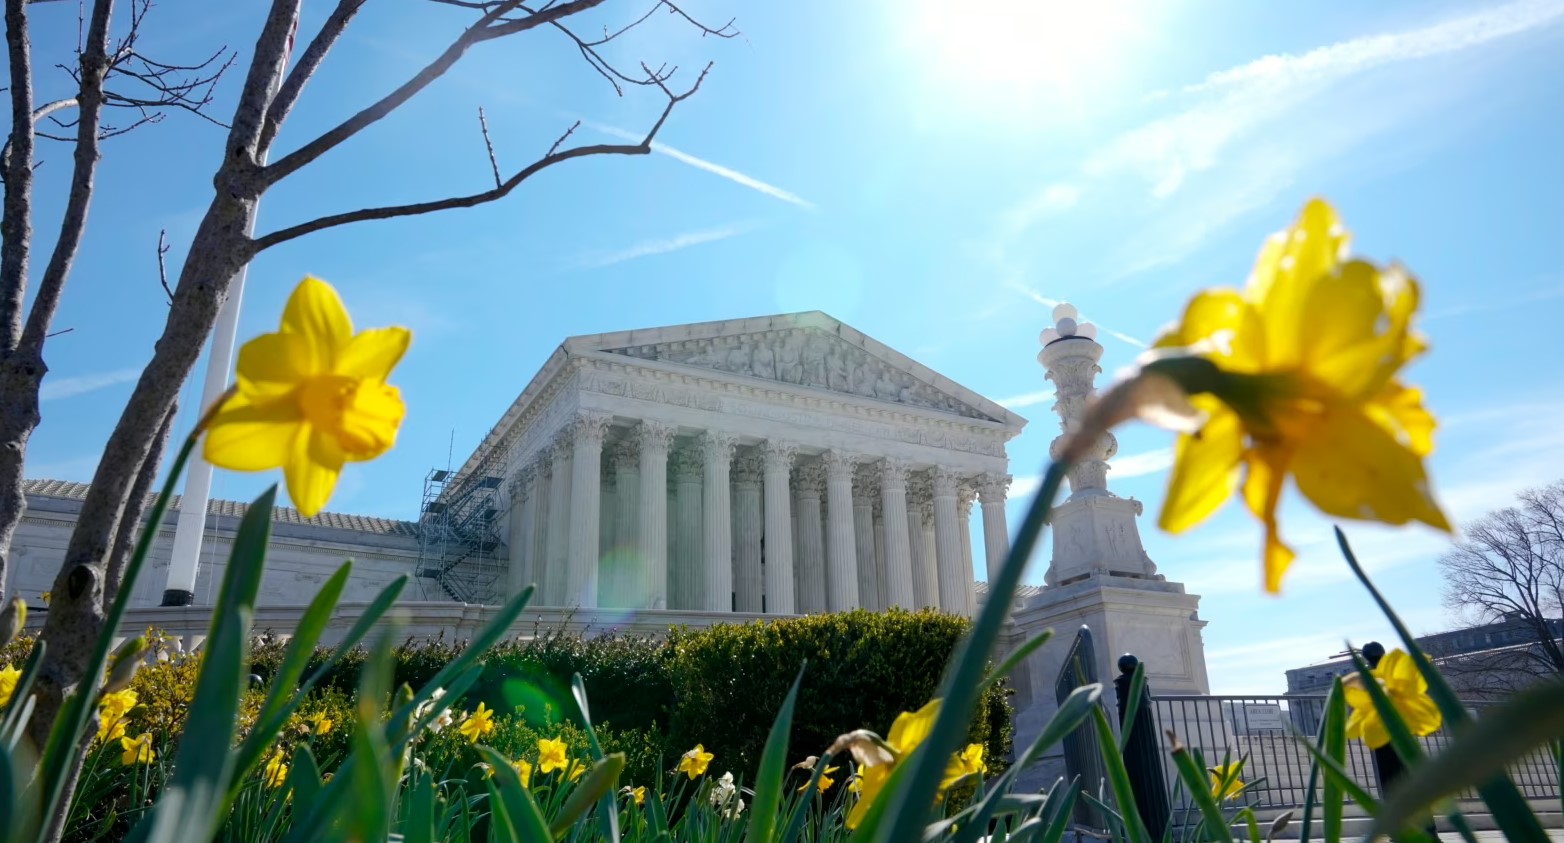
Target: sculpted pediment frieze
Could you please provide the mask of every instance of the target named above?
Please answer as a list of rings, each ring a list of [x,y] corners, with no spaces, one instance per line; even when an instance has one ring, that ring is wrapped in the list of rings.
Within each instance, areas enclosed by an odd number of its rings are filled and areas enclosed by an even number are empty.
[[[950,413],[967,418],[996,420],[964,401],[834,335],[818,329],[793,329],[705,338],[601,350],[610,353],[777,381],[782,383],[817,388],[873,400]]]

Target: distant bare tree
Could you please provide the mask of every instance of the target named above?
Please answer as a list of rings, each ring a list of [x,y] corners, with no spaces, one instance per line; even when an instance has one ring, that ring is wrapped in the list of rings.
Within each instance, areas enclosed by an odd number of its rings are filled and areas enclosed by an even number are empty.
[[[1448,608],[1483,623],[1507,622],[1521,625],[1531,631],[1526,643],[1492,652],[1445,659],[1441,665],[1474,692],[1500,693],[1535,677],[1564,674],[1564,650],[1556,633],[1564,607],[1564,480],[1547,486],[1520,492],[1517,505],[1492,512],[1467,526],[1462,540],[1439,561],[1444,577],[1444,603]]]
[[[164,330],[105,447],[52,589],[52,602],[41,634],[48,647],[40,668],[29,737],[44,746],[65,695],[99,678],[84,675],[138,532],[148,488],[156,475],[180,390],[193,369],[238,271],[264,249],[337,226],[473,207],[502,199],[538,172],[576,159],[606,155],[645,155],[676,105],[696,93],[711,64],[675,87],[675,67],[650,63],[619,64],[605,47],[661,11],[703,36],[733,38],[732,23],[708,27],[671,0],[623,0],[632,10],[591,35],[580,19],[607,0],[431,0],[473,20],[434,59],[378,99],[319,135],[271,156],[272,149],[307,85],[367,0],[338,0],[315,34],[294,54],[301,0],[270,0],[224,140],[224,153],[213,177],[214,194],[173,282]],[[135,34],[151,0],[132,0],[131,37],[113,45],[110,36],[114,0],[91,0],[83,6],[87,20],[76,69],[68,69],[79,85],[77,97],[43,106],[34,105],[28,7],[42,0],[4,0],[12,126],[4,154],[3,248],[0,252],[0,584],[4,579],[4,557],[23,505],[22,468],[28,437],[39,421],[38,390],[44,374],[42,344],[82,237],[102,138],[149,121],[172,107],[200,113],[225,62],[221,50],[204,63],[180,67],[147,60],[135,49]],[[533,32],[565,38],[589,67],[620,93],[639,89],[661,99],[661,107],[639,141],[609,144],[573,143],[576,125],[551,133],[535,146],[544,152],[517,169],[502,173],[484,121],[482,130],[494,184],[426,201],[340,210],[261,234],[253,233],[260,196],[286,180],[297,181],[323,157],[386,118],[453,68],[473,46]],[[32,178],[39,121],[72,107],[76,166],[60,234],[25,318],[31,227]],[[132,109],[133,121],[117,130],[104,123],[105,108]],[[138,82],[149,92],[111,88],[115,78]],[[51,817],[49,839],[58,840],[63,829],[64,815]],[[77,748],[73,776],[79,774],[85,743]],[[383,6],[393,12],[406,8],[401,2]]]

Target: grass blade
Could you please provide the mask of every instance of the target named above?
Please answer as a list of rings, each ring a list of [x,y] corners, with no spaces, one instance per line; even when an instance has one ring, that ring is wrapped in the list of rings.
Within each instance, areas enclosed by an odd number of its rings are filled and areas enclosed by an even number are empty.
[[[770,843],[782,798],[783,782],[787,766],[787,751],[797,696],[807,665],[807,661],[800,669],[775,719],[763,751],[753,794],[753,803],[746,838],[747,843]]]
[[[1204,827],[1224,843],[1229,843],[1233,840],[1231,830],[1211,792],[1206,769],[1183,744],[1175,739],[1171,754],[1181,781],[1202,815]],[[1328,841],[1338,839],[1326,837]]]
[[[981,685],[983,690],[1009,676],[1026,658],[1045,645],[1052,639],[1054,633],[1051,628],[1044,630],[1024,643],[1008,656],[992,671],[983,680]]]
[[[584,682],[580,674],[576,672],[572,679],[572,693],[588,738],[590,751],[594,761],[600,761],[605,757],[593,726]],[[611,790],[602,797],[600,805],[600,817],[604,835],[610,843],[618,843],[620,836],[618,824],[618,812],[615,791]]]
[[[493,769],[491,788],[498,791],[498,797],[518,838],[524,841],[546,841],[554,839],[541,811],[531,793],[522,783],[519,774],[508,759],[495,750],[483,745],[479,750]]]
[[[568,795],[550,827],[550,831],[556,835],[562,834],[570,829],[581,816],[606,794],[612,799],[617,787],[618,778],[625,766],[625,757],[621,752],[606,756],[593,765],[575,789]]]
[[[1347,717],[1343,687],[1338,677],[1333,683],[1327,698],[1319,750],[1313,754],[1324,776],[1322,800],[1322,826],[1325,839],[1329,841],[1340,841],[1344,808],[1343,779],[1350,784],[1350,779],[1342,769],[1346,754],[1345,724]],[[1332,771],[1341,772],[1340,777],[1333,775]]]
[[[1121,753],[1126,749],[1135,725],[1146,687],[1145,670],[1144,663],[1138,661],[1132,673],[1125,710],[1121,718],[1121,730],[1119,745]]]

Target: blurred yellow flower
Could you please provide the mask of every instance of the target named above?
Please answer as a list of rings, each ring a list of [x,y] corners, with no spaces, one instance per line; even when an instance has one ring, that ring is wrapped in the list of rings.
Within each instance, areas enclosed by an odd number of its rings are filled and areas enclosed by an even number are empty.
[[[584,775],[588,768],[587,764],[572,759],[567,767],[566,778],[571,782],[575,782]]]
[[[683,754],[675,771],[685,773],[689,779],[694,779],[704,774],[714,757],[712,753],[706,752],[702,744],[698,744],[693,749]]]
[[[836,783],[834,779],[830,777],[831,773],[835,772],[840,768],[837,766],[828,766],[822,772],[817,787],[818,792],[823,793]],[[809,786],[807,781],[797,789],[797,792],[804,792]]]
[[[1437,731],[1443,722],[1440,710],[1427,694],[1428,683],[1409,655],[1399,648],[1387,653],[1372,672],[1400,717],[1414,735],[1425,736]],[[1353,673],[1343,678],[1344,698],[1352,710],[1346,725],[1346,737],[1356,739],[1375,749],[1385,746],[1390,740],[1389,733],[1367,689],[1363,687],[1361,675]]]
[[[262,774],[262,781],[265,787],[272,789],[278,788],[286,781],[290,766],[284,762],[284,755],[280,749],[267,761]]]
[[[646,786],[639,786],[632,788],[626,787],[625,789],[638,807],[644,806],[646,798]]]
[[[493,733],[496,727],[493,722],[493,712],[487,709],[485,703],[480,702],[476,710],[465,719],[459,728],[459,732],[472,743],[476,743],[481,738]]]
[[[154,761],[156,754],[152,747],[152,735],[148,733],[144,733],[134,738],[124,736],[119,739],[123,750],[121,760],[122,766],[131,766],[137,764],[149,764]]]
[[[564,741],[556,739],[540,739],[538,743],[539,755],[539,771],[546,774],[558,769],[565,769],[569,764],[567,746]]]
[[[21,675],[21,670],[7,663],[0,671],[0,706],[6,705],[10,700]]]
[[[533,768],[532,764],[523,759],[518,759],[512,763],[524,787],[530,787]]]
[[[283,312],[279,333],[264,334],[244,344],[238,355],[236,389],[209,421],[203,455],[211,464],[240,472],[283,468],[290,498],[304,517],[315,516],[328,503],[345,463],[368,461],[392,448],[406,409],[397,388],[384,383],[410,344],[410,331],[397,327],[357,331],[334,288],[319,279],[307,276],[293,292]]]
[[[124,737],[130,710],[136,706],[138,697],[135,691],[127,689],[120,691],[103,694],[99,702],[99,728],[97,739],[100,743],[107,743]]]
[[[1306,205],[1292,228],[1272,236],[1262,248],[1246,290],[1217,289],[1200,292],[1188,303],[1181,321],[1155,342],[1157,349],[1184,349],[1217,367],[1189,400],[1206,418],[1198,431],[1181,435],[1159,525],[1178,534],[1207,519],[1238,489],[1243,466],[1242,498],[1265,526],[1264,586],[1275,594],[1296,554],[1280,540],[1276,517],[1285,479],[1291,475],[1302,495],[1327,515],[1397,524],[1420,521],[1446,531],[1451,527],[1432,495],[1422,461],[1432,450],[1433,416],[1424,408],[1421,392],[1396,379],[1402,368],[1427,348],[1411,324],[1419,305],[1419,284],[1404,270],[1346,258],[1349,236],[1331,206],[1317,198]]]
[[[1239,777],[1245,763],[1245,758],[1228,764],[1215,766],[1208,769],[1212,781],[1211,788],[1212,797],[1219,801],[1231,801],[1238,798],[1241,794],[1244,783]]]
[[[322,736],[328,734],[332,729],[334,725],[334,721],[329,717],[325,711],[320,711],[305,720],[311,724],[314,733],[318,736]]]
[[[966,746],[956,757],[956,761],[963,775],[987,774],[988,769],[984,761],[984,748],[982,744],[973,743]]]
[[[49,605],[51,597],[51,590],[45,590],[40,593],[40,602],[45,606]]]
[[[864,742],[854,742],[851,746],[855,759],[859,762],[859,798],[847,817],[846,828],[855,829],[861,823],[890,776],[894,766],[919,746],[930,734],[939,711],[941,700],[935,699],[916,712],[903,712],[895,720],[885,741],[893,755],[888,763],[882,754],[869,748]],[[941,785],[941,793],[955,780],[947,769],[946,779]]]

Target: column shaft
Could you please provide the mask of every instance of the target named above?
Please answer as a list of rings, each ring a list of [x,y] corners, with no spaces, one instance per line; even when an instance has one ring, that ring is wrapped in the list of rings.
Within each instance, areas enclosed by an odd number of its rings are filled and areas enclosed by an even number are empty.
[[[617,571],[611,569],[607,561],[613,547],[616,532],[617,504],[617,479],[610,466],[608,458],[600,458],[602,465],[600,485],[599,527],[597,599],[594,605],[601,606],[616,605],[618,588]]]
[[[962,589],[967,587],[962,572],[964,561],[962,546],[964,539],[960,529],[957,510],[957,476],[947,469],[941,467],[934,470],[934,495],[933,499],[937,548],[936,552],[939,577],[940,609],[955,614],[966,614],[967,598]]]
[[[979,491],[982,513],[987,575],[987,582],[992,584],[997,578],[1009,551],[1009,540],[1005,509],[1006,495],[1011,479],[1008,475],[986,474],[980,480]]]
[[[769,441],[762,446],[764,495],[764,579],[765,611],[771,614],[794,614],[797,610],[795,583],[793,530],[795,525],[790,486],[791,467],[797,448],[788,443]]]
[[[611,420],[609,416],[592,413],[579,415],[572,423],[573,464],[570,499],[570,541],[564,606],[593,607],[597,605],[599,575],[598,564],[601,541],[601,459],[603,442]]]
[[[673,553],[669,565],[669,609],[699,610],[704,607],[703,591],[702,478],[702,453],[698,448],[682,443],[669,455],[675,490]]]
[[[613,539],[602,565],[605,582],[611,581],[614,585],[610,591],[613,601],[601,604],[615,608],[636,608],[646,605],[647,592],[643,572],[646,562],[640,553],[637,529],[640,517],[640,454],[636,436],[617,441],[611,453],[611,465],[615,479],[615,510]]]
[[[739,455],[733,463],[733,572],[734,606],[737,611],[759,613],[766,609],[762,553],[763,521],[761,487],[764,471],[763,459],[759,453],[752,452]]]
[[[828,611],[844,611],[859,607],[858,553],[854,534],[853,475],[858,457],[833,450],[826,452],[823,458],[827,472],[827,487],[826,602]]]
[[[960,570],[965,586],[961,593],[965,595],[965,607],[964,614],[970,617],[975,614],[976,601],[973,556],[973,544],[971,536],[972,513],[975,488],[968,481],[964,481],[958,486],[957,505],[957,518],[961,540],[962,562]]]
[[[879,580],[877,568],[876,539],[873,516],[874,505],[879,493],[879,480],[878,473],[872,465],[860,464],[855,471],[853,486],[853,503],[854,531],[857,565],[858,606],[873,610],[885,608],[879,599]]]
[[[536,466],[529,463],[520,470],[512,484],[513,492],[510,516],[509,547],[509,571],[507,597],[513,597],[532,582],[532,545],[535,526]]]
[[[893,606],[912,609],[918,606],[915,593],[906,484],[907,466],[902,462],[888,458],[882,468],[882,505],[884,520],[884,580],[886,587],[886,608]]]
[[[572,457],[572,446],[567,436],[562,436],[556,442],[551,453],[553,466],[549,515],[547,570],[547,591],[543,605],[555,607],[564,606],[567,591],[566,570],[568,564],[570,544],[570,520],[571,488],[573,480]]]
[[[826,486],[826,469],[821,463],[813,462],[799,467],[796,490],[796,516],[798,527],[797,567],[795,577],[796,610],[801,613],[821,613],[827,611],[826,566],[825,540],[822,519],[822,495]]]
[[[547,451],[536,456],[537,478],[533,498],[533,528],[529,543],[529,573],[535,588],[531,605],[546,605],[547,587],[547,563],[549,548],[550,505],[552,497],[552,462]]]
[[[733,608],[733,558],[730,468],[736,442],[732,435],[708,430],[702,438],[704,465],[703,500],[704,527],[701,608],[711,612],[731,612]]]
[[[674,432],[671,427],[654,421],[642,421],[637,431],[639,450],[639,474],[638,515],[636,526],[637,567],[640,598],[635,605],[653,609],[668,609],[668,518],[667,483],[668,451]]]

